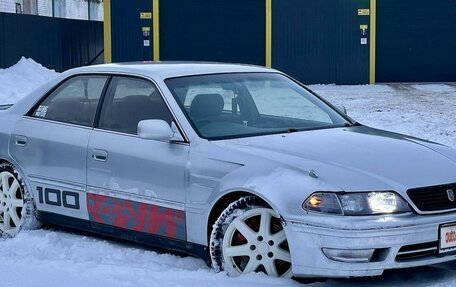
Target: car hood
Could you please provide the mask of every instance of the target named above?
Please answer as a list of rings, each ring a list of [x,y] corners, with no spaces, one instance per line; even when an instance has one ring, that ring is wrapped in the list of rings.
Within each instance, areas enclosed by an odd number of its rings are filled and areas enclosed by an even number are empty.
[[[247,157],[253,162],[244,162],[245,165],[256,165],[255,157],[266,159],[279,167],[286,166],[299,170],[308,175],[310,171],[314,171],[318,178],[333,186],[345,191],[395,190],[405,195],[405,191],[411,188],[438,185],[456,182],[456,163],[454,153],[449,156],[443,153],[441,148],[438,153],[432,146],[436,144],[406,136],[370,128],[363,126],[356,127],[329,129],[238,139],[222,141],[217,143],[225,148],[235,149],[254,156]],[[449,153],[454,150],[448,148]]]

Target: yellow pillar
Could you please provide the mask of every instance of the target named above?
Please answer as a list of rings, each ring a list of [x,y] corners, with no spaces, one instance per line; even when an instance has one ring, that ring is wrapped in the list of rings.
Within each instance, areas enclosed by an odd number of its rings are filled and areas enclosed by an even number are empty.
[[[160,47],[159,26],[159,0],[153,0],[153,60],[155,61],[159,61],[160,59]]]
[[[266,2],[266,67],[272,67],[272,0],[265,0]]]
[[[370,62],[369,60],[370,64],[369,63],[370,68],[369,83],[371,84],[375,84],[376,82],[376,27],[377,1],[375,0],[370,0]]]
[[[110,0],[104,0],[104,25],[104,57],[105,63],[111,63],[112,61],[112,56],[111,35],[111,7]]]

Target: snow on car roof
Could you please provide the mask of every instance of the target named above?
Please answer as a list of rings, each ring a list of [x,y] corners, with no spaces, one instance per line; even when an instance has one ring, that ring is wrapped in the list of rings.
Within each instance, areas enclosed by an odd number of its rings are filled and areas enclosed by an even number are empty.
[[[259,66],[240,64],[219,63],[197,62],[158,62],[146,61],[144,62],[116,63],[91,66],[76,69],[77,72],[118,72],[140,74],[160,77],[164,79],[168,78],[202,74],[224,73],[243,72],[272,72],[276,70]]]

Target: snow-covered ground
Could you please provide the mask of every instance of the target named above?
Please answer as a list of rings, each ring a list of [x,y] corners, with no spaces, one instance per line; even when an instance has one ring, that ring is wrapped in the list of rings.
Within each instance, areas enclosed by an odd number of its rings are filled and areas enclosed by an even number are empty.
[[[350,116],[363,124],[374,127],[411,135],[444,144],[449,146],[456,147],[456,83],[447,83],[445,84],[402,84],[380,85],[348,86],[323,85],[311,86],[317,92],[332,103],[345,106]]]
[[[57,230],[42,230],[21,232],[16,238],[0,242],[0,287],[44,286],[48,287],[97,286],[125,287],[172,286],[249,286],[300,286],[295,281],[284,279],[272,279],[260,274],[253,274],[236,278],[229,278],[223,273],[216,274],[199,259],[160,253],[137,245],[115,241]],[[332,102],[345,105],[350,115],[361,123],[380,128],[408,134],[456,147],[456,84],[403,84],[399,85],[349,86],[311,86],[320,94]],[[437,287],[456,286],[456,262],[408,270],[388,271],[382,277],[350,280],[331,280],[309,284],[312,287],[337,286],[433,286]],[[13,103],[38,86],[55,77],[57,73],[48,70],[30,59],[23,59],[12,68],[0,70],[0,104]]]
[[[118,287],[225,287],[265,287],[300,286],[300,284],[289,279],[275,279],[269,278],[262,274],[252,274],[235,278],[230,278],[224,273],[216,273],[211,270],[199,259],[158,253],[133,244],[124,243],[53,230],[39,230],[22,232],[15,238],[0,242],[0,287],[99,287],[103,286]],[[437,287],[456,286],[456,263],[401,271],[389,271],[379,278],[331,280],[306,285],[312,287],[328,287],[332,286],[343,287],[373,286],[380,287],[410,286],[419,287],[432,286]]]

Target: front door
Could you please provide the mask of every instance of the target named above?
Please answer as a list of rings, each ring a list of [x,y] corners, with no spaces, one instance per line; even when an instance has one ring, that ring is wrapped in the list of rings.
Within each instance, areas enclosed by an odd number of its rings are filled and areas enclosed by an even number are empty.
[[[188,145],[184,143],[175,143],[142,139],[137,136],[138,121],[149,119],[163,119],[171,125],[173,118],[162,97],[153,83],[148,80],[130,77],[113,77],[105,98],[101,112],[98,126],[90,136],[87,159],[88,165],[87,177],[88,183],[88,205],[90,220],[95,223],[112,226],[138,232],[162,236],[182,240],[186,240],[184,207],[185,199],[185,172],[189,149]]]

